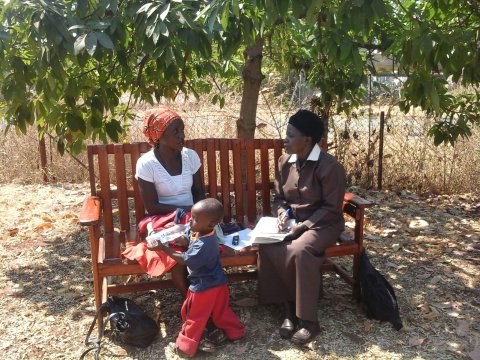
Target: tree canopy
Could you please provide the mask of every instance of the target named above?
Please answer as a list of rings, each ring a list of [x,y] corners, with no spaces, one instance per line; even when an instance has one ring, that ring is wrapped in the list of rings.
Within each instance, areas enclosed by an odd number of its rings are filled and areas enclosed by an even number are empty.
[[[419,107],[436,118],[437,122],[431,130],[435,143],[455,142],[459,136],[470,136],[472,126],[479,124],[479,86],[480,76],[478,39],[480,19],[480,5],[474,0],[254,0],[245,3],[234,0],[196,1],[192,0],[162,0],[146,1],[98,0],[28,1],[12,0],[0,9],[0,68],[1,104],[6,122],[24,133],[29,125],[37,125],[41,135],[48,132],[56,138],[58,151],[63,152],[67,146],[76,153],[82,150],[85,139],[117,141],[132,115],[129,110],[133,103],[143,101],[152,104],[163,97],[173,99],[180,93],[196,96],[207,94],[216,102],[223,104],[222,94],[214,88],[215,80],[240,78],[240,52],[257,44],[277,67],[277,71],[305,70],[309,82],[322,92],[317,105],[326,115],[351,109],[360,103],[368,75],[376,73],[374,56],[379,53],[391,57],[396,65],[397,74],[406,77],[399,104],[403,110]],[[126,95],[129,100],[122,102],[121,95]],[[462,85],[462,90],[455,89],[454,84]]]

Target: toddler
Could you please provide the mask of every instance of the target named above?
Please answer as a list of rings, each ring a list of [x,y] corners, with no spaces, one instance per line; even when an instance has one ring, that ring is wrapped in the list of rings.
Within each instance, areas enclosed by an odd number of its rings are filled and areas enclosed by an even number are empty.
[[[215,231],[215,225],[223,219],[223,206],[217,199],[208,198],[195,203],[191,210],[190,227],[190,236],[187,240],[188,248],[184,253],[178,253],[159,242],[155,247],[149,247],[153,250],[161,250],[179,263],[187,266],[190,284],[185,301],[182,306],[181,313],[183,324],[174,346],[175,350],[181,354],[189,356],[195,355],[205,328],[210,317],[216,327],[224,331],[228,339],[233,340],[242,338],[245,333],[245,328],[229,306],[229,293],[226,276],[220,263],[218,240]]]

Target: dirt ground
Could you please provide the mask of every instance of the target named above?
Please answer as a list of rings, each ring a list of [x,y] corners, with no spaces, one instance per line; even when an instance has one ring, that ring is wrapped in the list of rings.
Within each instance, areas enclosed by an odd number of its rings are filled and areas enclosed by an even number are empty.
[[[404,328],[398,332],[389,324],[367,319],[361,307],[352,300],[349,289],[334,275],[325,275],[325,295],[319,302],[318,314],[322,329],[321,334],[306,347],[297,347],[279,338],[278,331],[281,315],[277,307],[257,305],[255,281],[230,284],[233,308],[247,327],[247,336],[238,343],[229,344],[214,354],[196,357],[213,359],[480,359],[480,198],[471,194],[422,198],[408,192],[396,193],[370,191],[360,193],[377,204],[367,211],[366,246],[373,264],[389,279],[397,294]],[[88,232],[77,224],[77,216],[88,188],[87,184],[39,185],[7,185],[0,185],[0,254],[1,258],[0,337],[1,359],[77,359],[85,348],[83,341],[94,315]],[[181,325],[179,315],[180,299],[175,290],[158,291],[128,295],[160,324],[161,334],[149,348],[140,350],[106,340],[101,359],[174,359],[178,358],[165,345],[174,340]]]

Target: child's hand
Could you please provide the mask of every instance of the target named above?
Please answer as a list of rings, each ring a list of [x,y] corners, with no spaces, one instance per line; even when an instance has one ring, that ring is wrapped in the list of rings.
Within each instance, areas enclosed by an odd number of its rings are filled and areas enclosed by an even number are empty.
[[[151,237],[146,237],[146,241],[147,247],[149,250],[156,251],[162,251],[167,247],[164,245],[159,241]]]
[[[189,242],[186,236],[184,235],[181,236],[176,238],[172,241],[171,242],[172,244],[177,246],[188,247]]]

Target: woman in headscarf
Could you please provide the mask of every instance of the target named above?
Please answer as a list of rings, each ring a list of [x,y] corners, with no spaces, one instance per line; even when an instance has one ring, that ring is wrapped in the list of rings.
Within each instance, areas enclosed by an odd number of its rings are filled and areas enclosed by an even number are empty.
[[[346,183],[345,169],[330,154],[321,151],[318,145],[324,131],[322,119],[308,110],[301,110],[289,118],[284,146],[286,153],[279,158],[278,167],[278,174],[275,180],[274,214],[278,217],[278,227],[283,230],[289,218],[295,218],[296,222],[283,242],[279,243],[261,245],[258,258],[259,282],[259,297],[261,303],[277,303],[283,305],[285,313],[284,319],[279,331],[282,338],[288,339],[297,344],[304,344],[312,340],[319,333],[319,325],[317,315],[317,305],[321,281],[320,267],[324,260],[324,249],[333,245],[344,228],[344,221],[342,209]]]
[[[148,222],[153,222],[155,228],[171,225],[179,208],[189,212],[194,203],[205,198],[205,194],[199,171],[201,164],[199,156],[194,150],[184,147],[185,138],[183,121],[177,113],[167,108],[157,108],[145,112],[143,132],[152,149],[140,157],[136,165],[136,177],[145,208],[149,215],[157,215],[145,219],[139,224],[140,232],[144,231]],[[127,258],[137,260],[147,273],[153,276],[158,276],[170,271],[174,285],[185,298],[188,286],[186,275],[186,267],[177,263],[160,251],[154,251],[146,250],[146,244],[142,243],[125,251],[122,255]],[[183,219],[184,224],[187,219]]]

